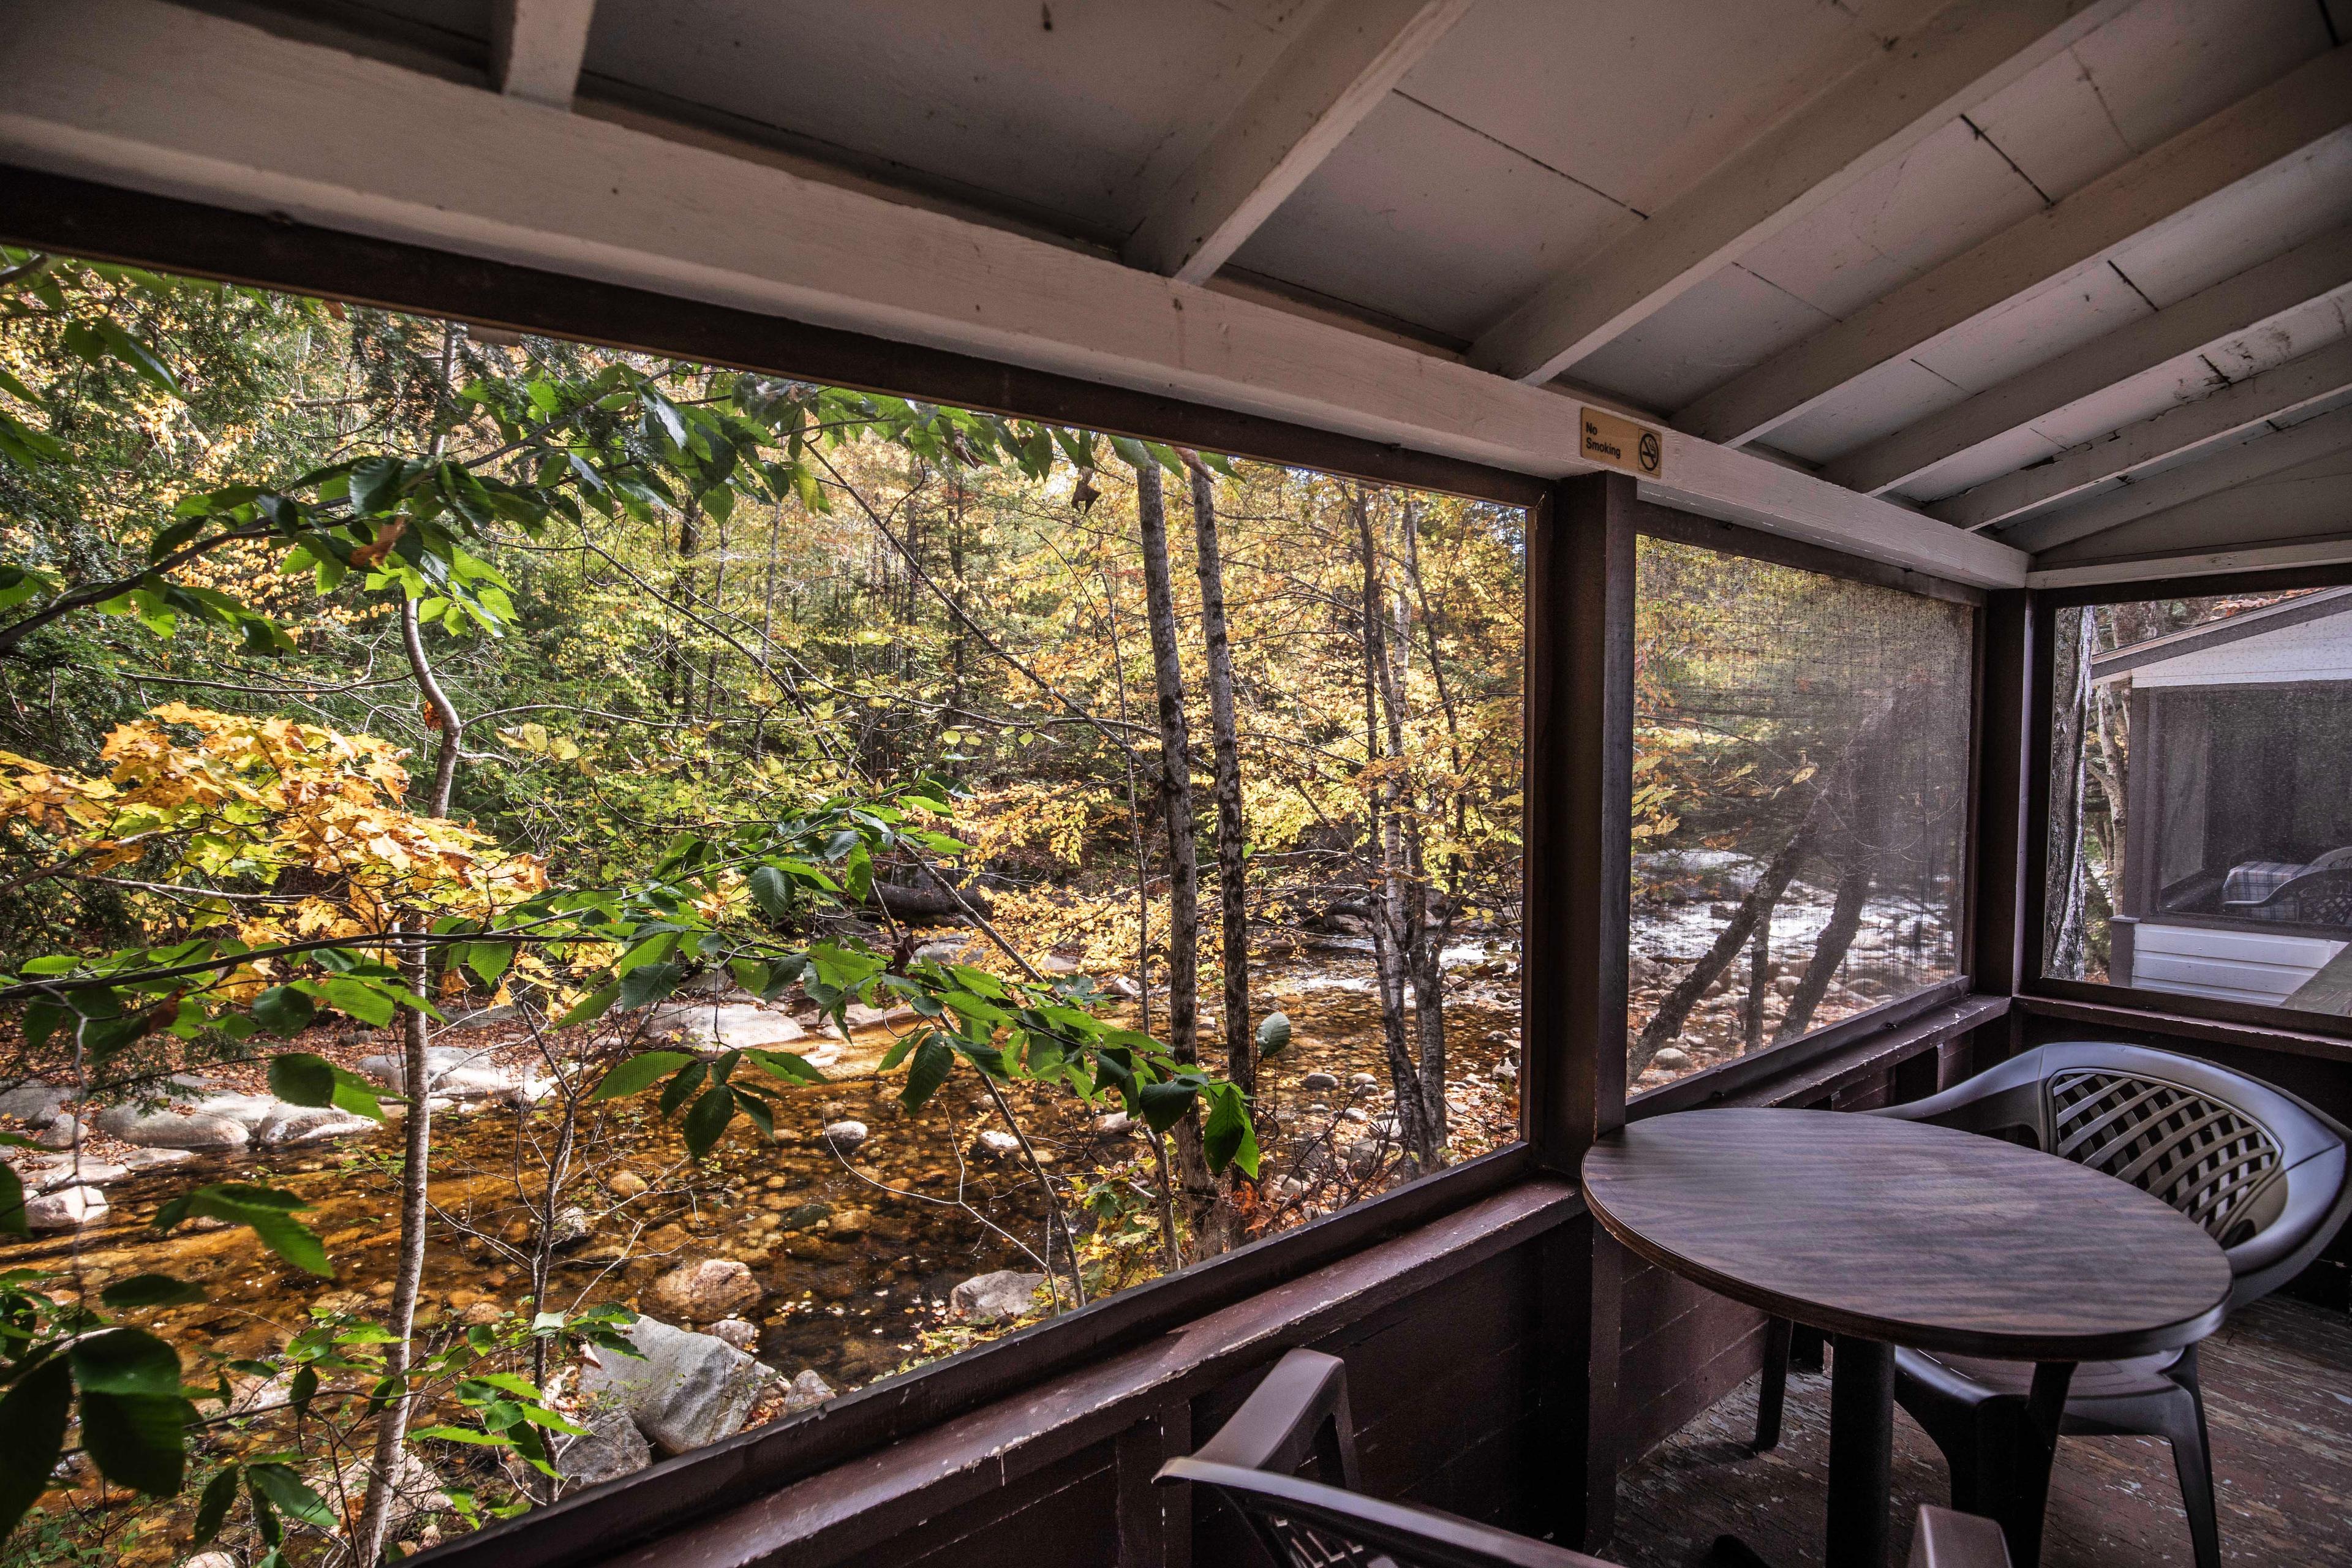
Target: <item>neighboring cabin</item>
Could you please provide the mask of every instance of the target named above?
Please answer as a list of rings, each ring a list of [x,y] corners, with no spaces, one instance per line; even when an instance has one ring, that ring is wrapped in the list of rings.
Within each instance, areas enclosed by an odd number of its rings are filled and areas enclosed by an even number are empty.
[[[2294,598],[2118,649],[2093,660],[2092,680],[2127,689],[2131,742],[2122,906],[2113,929],[2111,972],[2115,983],[2167,992],[2340,1014],[2352,1013],[2351,958],[2336,963],[2352,942],[2352,588],[2338,587]]]

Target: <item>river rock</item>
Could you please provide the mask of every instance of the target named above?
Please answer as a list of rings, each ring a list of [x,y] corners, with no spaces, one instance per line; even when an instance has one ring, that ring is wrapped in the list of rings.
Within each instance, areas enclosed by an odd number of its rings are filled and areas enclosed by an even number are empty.
[[[625,1411],[608,1405],[593,1412],[582,1423],[587,1429],[580,1435],[558,1438],[552,1458],[555,1467],[570,1489],[594,1485],[635,1473],[652,1463],[651,1447]]]
[[[789,1415],[814,1407],[836,1396],[836,1393],[814,1369],[804,1369],[792,1380],[787,1388],[782,1413]]]
[[[822,1135],[824,1141],[835,1150],[844,1152],[856,1149],[869,1138],[869,1130],[865,1123],[853,1120],[842,1120],[827,1123],[823,1129]]]
[[[606,1188],[614,1196],[625,1200],[641,1194],[647,1190],[647,1184],[642,1176],[632,1171],[625,1169],[616,1172],[605,1182]]]
[[[1379,1081],[1373,1075],[1368,1072],[1360,1072],[1349,1077],[1349,1085],[1351,1089],[1377,1089]]]
[[[1320,1092],[1335,1089],[1339,1087],[1339,1079],[1333,1074],[1320,1070],[1308,1072],[1298,1080],[1300,1089],[1308,1092]]]
[[[425,1052],[427,1072],[425,1087],[430,1095],[455,1100],[482,1100],[510,1093],[520,1081],[516,1073],[494,1066],[490,1059],[490,1047],[478,1047],[470,1049],[432,1046]],[[404,1058],[394,1055],[373,1055],[360,1058],[355,1070],[396,1091],[405,1092]]]
[[[229,1552],[213,1551],[194,1554],[184,1561],[179,1568],[240,1568],[236,1560]]]
[[[992,1324],[1019,1317],[1036,1309],[1035,1291],[1046,1282],[1044,1274],[1012,1270],[1001,1270],[971,1278],[953,1287],[950,1299],[950,1316],[957,1321],[976,1324]]]
[[[913,1006],[901,1005],[885,1008],[878,1008],[857,1003],[849,1003],[844,1010],[844,1016],[852,1029],[872,1028],[896,1023],[911,1021],[919,1016]]]
[[[242,1122],[219,1115],[180,1115],[168,1110],[142,1111],[132,1106],[114,1106],[100,1111],[95,1121],[100,1131],[137,1147],[182,1149],[204,1152],[231,1151],[244,1148],[249,1141],[248,1130]]]
[[[251,1137],[256,1144],[276,1145],[331,1139],[373,1131],[380,1123],[333,1107],[306,1107],[278,1102],[273,1111],[252,1129]]]
[[[728,1317],[712,1323],[707,1332],[737,1349],[750,1353],[757,1343],[758,1332],[755,1325],[741,1317]]]
[[[68,1093],[64,1088],[33,1079],[0,1094],[0,1114],[16,1118],[35,1127],[46,1126],[57,1117]]]
[[[975,1140],[971,1152],[977,1156],[997,1159],[1010,1159],[1019,1154],[1021,1146],[1020,1140],[1013,1133],[1000,1130],[992,1129],[982,1131]]]
[[[847,1208],[835,1211],[831,1217],[830,1231],[834,1238],[845,1240],[856,1239],[863,1236],[871,1228],[872,1219],[869,1212],[860,1209]]]
[[[557,1212],[551,1226],[550,1245],[552,1249],[561,1250],[579,1246],[589,1238],[592,1228],[590,1219],[584,1208],[578,1205],[569,1205]]]
[[[194,1151],[176,1148],[134,1148],[122,1156],[121,1164],[127,1169],[142,1169],[183,1163],[198,1157]]]
[[[1094,1135],[1103,1138],[1123,1138],[1134,1135],[1135,1124],[1132,1118],[1125,1111],[1114,1111],[1097,1118],[1093,1125]]]
[[[746,1265],[731,1259],[704,1259],[672,1269],[656,1281],[648,1296],[655,1310],[691,1321],[712,1322],[755,1305],[764,1294]]]
[[[747,1001],[739,1003],[668,1005],[656,1009],[648,1020],[648,1034],[692,1047],[730,1049],[772,1048],[804,1040],[806,1031],[785,1012]]]
[[[1673,1072],[1686,1071],[1694,1063],[1686,1052],[1675,1047],[1666,1047],[1658,1050],[1653,1058],[1651,1065],[1661,1071]]]
[[[79,1185],[28,1197],[25,1206],[27,1224],[34,1232],[49,1232],[69,1230],[101,1222],[110,1210],[102,1193],[95,1186]]]
[[[733,1434],[740,1428],[763,1381],[759,1362],[712,1335],[689,1331],[642,1315],[625,1332],[642,1359],[593,1350],[580,1384],[583,1394],[603,1398],[626,1414],[639,1430],[667,1453],[682,1453]]]
[[[35,1135],[34,1142],[41,1148],[58,1151],[70,1150],[87,1136],[87,1131],[76,1118],[68,1114],[59,1113],[47,1126]]]
[[[184,1109],[192,1115],[219,1117],[237,1123],[246,1129],[249,1136],[262,1124],[278,1111],[296,1109],[267,1094],[256,1095],[229,1092],[207,1094],[185,1105]]]
[[[1081,966],[1078,960],[1056,953],[1049,953],[1037,960],[1036,967],[1042,973],[1056,976],[1066,976],[1077,973]]]

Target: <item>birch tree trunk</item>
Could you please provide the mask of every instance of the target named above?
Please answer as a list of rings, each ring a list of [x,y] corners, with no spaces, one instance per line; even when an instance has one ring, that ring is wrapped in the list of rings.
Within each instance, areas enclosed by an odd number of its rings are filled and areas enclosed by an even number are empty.
[[[1363,574],[1361,616],[1367,762],[1383,764],[1367,800],[1376,970],[1383,1033],[1402,1142],[1418,1170],[1433,1169],[1444,1137],[1441,1036],[1440,1089],[1433,1110],[1420,1040],[1408,1040],[1405,1020],[1405,994],[1422,937],[1426,888],[1412,868],[1419,845],[1416,826],[1409,843],[1402,777],[1405,751],[1394,669],[1388,655],[1391,629],[1366,493],[1360,485],[1350,494]]]
[[[1255,1043],[1251,1031],[1244,821],[1236,717],[1213,475],[1197,464],[1192,471],[1192,490],[1214,760],[1213,800],[1216,813],[1216,856],[1222,921],[1223,1033],[1228,1054],[1228,1075],[1244,1094],[1255,1098]]]
[[[410,1407],[406,1386],[428,1229],[431,1112],[425,1089],[429,1069],[427,1019],[421,1011],[404,1007],[397,1017],[402,1035],[403,1089],[407,1099],[400,1187],[400,1233],[387,1328],[393,1338],[385,1347],[385,1379],[400,1388],[378,1415],[371,1466],[352,1559],[361,1568],[369,1568],[383,1557],[404,1463]],[[415,600],[404,600],[401,612],[404,646],[425,704],[440,736],[427,815],[444,818],[448,812],[460,747],[461,723],[453,704],[438,683],[425,655]],[[427,949],[422,941],[408,942],[403,960],[409,985],[419,995],[429,995]],[[400,927],[422,934],[425,922],[421,917]]]
[[[2083,977],[2085,962],[2085,863],[2083,840],[2087,760],[2086,721],[2090,715],[2093,619],[2087,607],[2077,612],[2073,636],[2065,636],[2064,611],[2060,612],[2053,683],[2061,693],[2053,722],[2052,798],[2050,806],[2047,906],[2056,917],[2049,940],[2049,964],[2053,974],[2072,978]]]
[[[1160,468],[1149,459],[1136,467],[1139,519],[1161,743],[1160,791],[1169,847],[1170,892],[1168,1037],[1171,1056],[1181,1064],[1197,1064],[1198,874],[1189,763],[1189,738]],[[1216,1183],[1207,1167],[1197,1106],[1173,1127],[1181,1194],[1199,1254],[1205,1256],[1223,1250]]]

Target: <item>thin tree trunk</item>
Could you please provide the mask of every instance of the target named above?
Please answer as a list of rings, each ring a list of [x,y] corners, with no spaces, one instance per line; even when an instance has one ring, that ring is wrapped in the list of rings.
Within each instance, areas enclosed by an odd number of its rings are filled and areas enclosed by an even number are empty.
[[[1754,1052],[1761,1044],[1766,994],[1769,980],[1769,943],[1770,912],[1768,909],[1758,921],[1750,945],[1750,968],[1748,990],[1742,1016],[1742,1054]]]
[[[1216,849],[1222,921],[1223,1034],[1227,1048],[1229,1078],[1248,1096],[1256,1094],[1255,1041],[1251,1032],[1244,821],[1236,717],[1213,476],[1197,464],[1191,474],[1210,710],[1213,733]]]
[[[2092,612],[2086,606],[2078,612],[2074,636],[2057,639],[2055,682],[2067,695],[2053,721],[2048,902],[2056,918],[2048,940],[2051,972],[2068,978],[2083,977],[2085,965],[2084,915],[2086,869],[2083,842],[2087,762],[2086,722],[2090,710],[2089,668],[2094,649]]]
[[[1150,938],[1149,856],[1141,822],[1135,756],[1131,748],[1121,751],[1125,764],[1131,844],[1135,862],[1138,923],[1136,956],[1139,1031],[1148,1037],[1151,1032]],[[1182,1266],[1165,1140],[1150,1132],[1164,1265],[1171,1272]],[[1114,587],[1107,568],[1102,574],[1108,631],[1111,641],[1121,727],[1129,722],[1129,695]]]
[[[385,1348],[385,1378],[400,1389],[378,1415],[370,1474],[352,1558],[362,1568],[369,1568],[383,1555],[400,1474],[404,1467],[410,1405],[406,1386],[429,1219],[430,1134],[428,1026],[423,1012],[404,1007],[397,1016],[402,1034],[403,1089],[407,1100],[400,1188],[400,1230],[388,1328],[393,1337]],[[446,816],[458,756],[461,726],[457,710],[436,680],[424,649],[415,600],[404,600],[401,610],[404,644],[415,679],[441,736],[427,816]],[[407,943],[404,962],[410,988],[421,995],[430,994],[427,948],[421,941]],[[421,936],[424,921],[413,923]]]
[[[1375,880],[1371,889],[1376,974],[1401,1141],[1417,1169],[1433,1169],[1444,1136],[1442,1087],[1434,1113],[1429,1104],[1423,1059],[1407,1037],[1404,1019],[1405,992],[1421,933],[1422,889],[1409,872],[1400,780],[1390,771],[1368,795],[1368,812],[1376,830],[1369,837]],[[1361,617],[1367,761],[1401,762],[1405,751],[1388,649],[1388,616],[1367,497],[1359,485],[1350,492],[1363,572]],[[1387,715],[1385,751],[1381,716],[1384,705]]]
[[[1149,458],[1136,468],[1139,530],[1161,741],[1160,791],[1169,847],[1169,1048],[1172,1058],[1186,1065],[1197,1063],[1198,872],[1193,828],[1188,733],[1160,472]],[[1218,1193],[1202,1148],[1200,1115],[1196,1107],[1174,1126],[1179,1181],[1198,1250],[1205,1256],[1223,1249],[1217,1222]]]
[[[1811,1017],[1856,932],[1879,860],[1874,834],[1853,832],[1855,825],[1850,818],[1848,847],[1833,900],[1832,916],[1816,942],[1814,950],[1775,1035],[1776,1043],[1799,1037],[1809,1028]],[[1847,798],[1867,810],[1868,778],[1877,770],[1865,770]]]

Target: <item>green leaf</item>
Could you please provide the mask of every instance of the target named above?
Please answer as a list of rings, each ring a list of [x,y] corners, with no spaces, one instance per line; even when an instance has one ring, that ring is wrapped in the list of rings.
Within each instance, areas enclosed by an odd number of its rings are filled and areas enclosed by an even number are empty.
[[[395,1008],[394,1001],[382,991],[352,976],[335,975],[321,981],[299,983],[303,988],[354,1019],[379,1027],[390,1023]]]
[[[510,965],[516,951],[512,943],[476,942],[467,946],[464,965],[487,985],[495,986]]]
[[[909,1113],[917,1110],[929,1100],[946,1079],[954,1061],[954,1052],[937,1032],[926,1030],[921,1033],[920,1043],[915,1047],[899,1101]]]
[[[600,1017],[611,1008],[620,993],[620,986],[616,984],[604,987],[582,1000],[557,1021],[557,1027],[566,1027],[589,1022]]]
[[[774,1077],[794,1083],[820,1083],[827,1081],[821,1070],[796,1053],[755,1048],[742,1050],[740,1055]]]
[[[194,1521],[194,1544],[200,1548],[209,1543],[217,1534],[235,1499],[240,1477],[240,1466],[232,1462],[216,1474],[204,1489]]]
[[[27,1211],[21,1179],[12,1167],[0,1163],[0,1233],[29,1237],[30,1234]]]
[[[1259,1169],[1259,1153],[1244,1096],[1232,1084],[1220,1084],[1213,1093],[1211,1110],[1202,1133],[1202,1149],[1213,1173],[1221,1173],[1229,1165],[1236,1166],[1255,1180]]]
[[[507,1435],[444,1425],[437,1425],[416,1429],[410,1434],[412,1438],[443,1440],[475,1446],[505,1447],[512,1445]]]
[[[735,1096],[724,1087],[713,1087],[704,1092],[688,1114],[682,1128],[690,1157],[698,1161],[705,1157],[722,1135],[735,1111]]]
[[[748,890],[754,900],[772,921],[782,922],[790,917],[793,901],[793,889],[789,879],[774,866],[762,865],[753,869],[748,879]]]
[[[640,1092],[696,1058],[688,1054],[673,1051],[653,1051],[641,1054],[619,1064],[606,1073],[588,1097],[592,1100],[609,1100]]]
[[[283,1038],[291,1038],[310,1025],[315,1014],[315,1005],[310,996],[286,985],[276,985],[263,991],[250,1007],[251,1016],[261,1027]],[[296,1101],[304,1104],[324,1104],[324,1100],[314,1101]]]
[[[170,1344],[142,1330],[123,1328],[105,1331],[75,1341],[68,1352],[75,1383],[85,1395],[94,1393],[177,1397],[182,1385],[181,1366],[177,1352]]]
[[[1192,1084],[1173,1081],[1160,1081],[1145,1085],[1139,1093],[1139,1105],[1144,1118],[1154,1132],[1163,1134],[1192,1107],[1198,1091]]]
[[[104,1288],[100,1299],[109,1308],[133,1309],[191,1303],[207,1300],[205,1290],[193,1283],[160,1273],[144,1273],[121,1279]]]
[[[768,1105],[754,1094],[740,1090],[730,1090],[734,1097],[736,1108],[751,1121],[772,1143],[774,1140],[775,1134],[772,1114]]]
[[[685,964],[674,962],[640,964],[619,982],[618,1003],[625,1010],[635,1009],[670,995],[685,973]]]
[[[271,1093],[283,1101],[304,1107],[325,1107],[333,1104],[337,1079],[334,1068],[322,1058],[308,1053],[286,1053],[273,1057],[268,1067],[268,1080]]]
[[[100,1394],[84,1388],[79,1404],[83,1447],[108,1479],[153,1496],[168,1496],[179,1490],[184,1472],[184,1430],[191,1409],[178,1395]]]
[[[72,1400],[72,1385],[64,1356],[51,1355],[23,1375],[0,1401],[0,1540],[4,1540],[47,1488],[63,1447]]]
[[[1278,1055],[1291,1044],[1293,1032],[1291,1023],[1285,1013],[1276,1010],[1262,1020],[1255,1034],[1260,1059],[1270,1059]]]
[[[289,1404],[299,1417],[307,1415],[308,1408],[319,1387],[319,1376],[315,1367],[307,1364],[299,1368],[291,1380],[289,1390]]]
[[[341,1523],[320,1495],[304,1483],[289,1465],[268,1461],[247,1467],[252,1485],[282,1513],[320,1529],[332,1531],[341,1529]]]
[[[706,1064],[696,1059],[683,1068],[667,1085],[657,1101],[660,1113],[666,1117],[675,1112],[704,1082],[708,1070]]]

